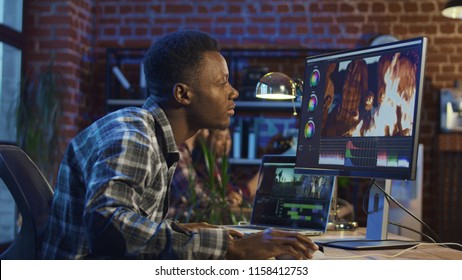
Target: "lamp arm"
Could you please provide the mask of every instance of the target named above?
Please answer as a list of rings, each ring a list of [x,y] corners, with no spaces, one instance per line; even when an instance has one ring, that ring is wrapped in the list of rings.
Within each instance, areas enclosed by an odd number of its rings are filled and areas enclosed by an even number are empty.
[[[298,78],[294,80],[295,88],[295,94],[296,98],[300,98],[301,100],[303,93],[304,83],[302,79]],[[294,99],[292,99],[293,112],[293,116],[297,116],[298,115],[296,110],[295,105]]]
[[[296,88],[296,96],[297,96],[301,97],[303,93],[304,83],[304,81],[302,79],[298,78],[294,81]]]

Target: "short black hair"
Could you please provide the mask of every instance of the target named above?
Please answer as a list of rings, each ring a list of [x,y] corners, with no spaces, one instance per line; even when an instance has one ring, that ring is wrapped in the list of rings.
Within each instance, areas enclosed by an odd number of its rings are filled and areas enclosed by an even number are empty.
[[[186,30],[180,30],[166,35],[157,41],[151,46],[146,55],[144,61],[144,68],[147,86],[150,95],[154,96],[157,102],[165,101],[170,99],[172,88],[177,83],[188,83],[192,81],[192,74],[197,73],[202,61],[204,52],[211,51],[220,51],[220,47],[218,41],[206,33],[198,31]]]

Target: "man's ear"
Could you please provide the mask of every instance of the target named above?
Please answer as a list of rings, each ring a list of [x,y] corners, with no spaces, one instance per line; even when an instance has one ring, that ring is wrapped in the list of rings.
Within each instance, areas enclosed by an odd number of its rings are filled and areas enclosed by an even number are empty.
[[[176,83],[173,88],[173,98],[179,103],[184,105],[188,105],[190,102],[191,93],[190,88],[188,85],[181,83]]]

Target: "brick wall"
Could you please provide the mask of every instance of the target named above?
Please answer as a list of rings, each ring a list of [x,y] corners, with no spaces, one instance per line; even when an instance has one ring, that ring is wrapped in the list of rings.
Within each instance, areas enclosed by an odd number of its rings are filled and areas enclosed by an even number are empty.
[[[445,19],[440,13],[446,0],[395,0],[381,1],[359,0],[288,1],[262,0],[218,0],[196,1],[173,0],[165,1],[134,0],[128,1],[104,0],[79,0],[71,1],[31,0],[26,8],[26,28],[29,49],[25,58],[27,69],[43,65],[53,56],[66,78],[67,86],[64,118],[62,124],[62,134],[65,143],[79,130],[103,113],[105,52],[106,47],[138,47],[147,48],[155,39],[164,34],[182,28],[197,29],[208,32],[218,38],[223,47],[272,48],[277,47],[343,49],[365,46],[378,34],[392,34],[402,39],[425,35],[429,38],[429,43],[422,111],[420,142],[425,144],[424,219],[432,224],[437,217],[432,206],[438,187],[434,178],[437,177],[436,154],[439,112],[438,107],[438,89],[451,86],[456,78],[462,80],[462,20]]]
[[[54,1],[32,0],[25,3],[24,28],[27,38],[27,47],[24,54],[25,72],[29,75],[35,75],[52,61],[54,66],[54,71],[60,75],[62,84],[65,88],[62,98],[63,113],[61,123],[61,134],[63,139],[61,150],[66,144],[68,139],[72,138],[79,129],[80,114],[86,109],[81,110],[80,105],[87,98],[86,94],[90,92],[91,69],[90,62],[93,41],[94,15],[92,0],[70,1]]]

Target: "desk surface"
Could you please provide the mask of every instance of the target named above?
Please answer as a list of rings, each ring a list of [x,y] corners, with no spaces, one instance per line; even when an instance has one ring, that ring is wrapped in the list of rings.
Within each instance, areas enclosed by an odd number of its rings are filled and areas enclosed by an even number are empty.
[[[462,260],[462,250],[457,250],[435,245],[422,245],[417,248],[408,250],[396,257],[391,257],[402,252],[407,249],[391,249],[369,250],[348,250],[324,246],[324,251],[325,259],[336,260],[343,259],[360,260],[371,259],[392,260],[396,259],[401,260]],[[320,236],[311,237],[312,240],[317,241],[328,240],[364,238],[365,229],[361,228],[354,231],[328,231],[324,234]],[[397,235],[389,234],[389,238],[398,239],[406,239]]]

